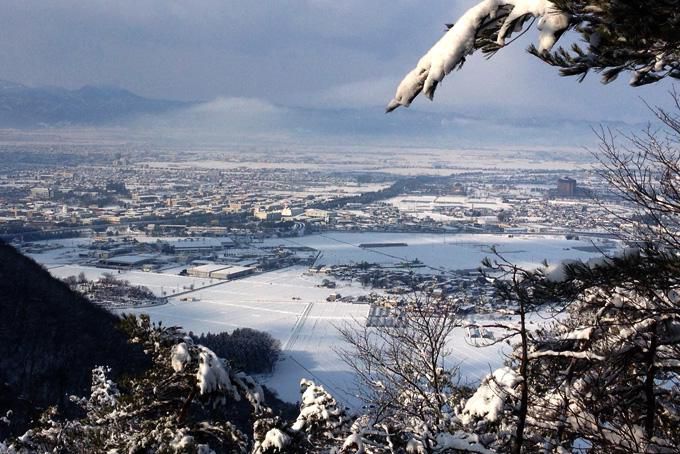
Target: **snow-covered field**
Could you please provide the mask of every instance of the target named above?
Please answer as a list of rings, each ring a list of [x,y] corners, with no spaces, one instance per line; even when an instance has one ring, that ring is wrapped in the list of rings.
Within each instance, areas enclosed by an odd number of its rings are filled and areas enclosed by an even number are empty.
[[[470,147],[455,149],[448,147],[422,147],[413,142],[407,146],[343,145],[306,146],[302,144],[296,144],[295,149],[286,149],[285,153],[272,153],[269,149],[259,153],[251,153],[245,159],[241,149],[233,150],[233,160],[221,148],[222,155],[219,160],[202,159],[198,161],[194,159],[185,161],[146,161],[139,164],[159,168],[188,168],[233,169],[244,167],[251,169],[300,169],[336,171],[367,171],[388,173],[398,175],[444,175],[476,169],[486,171],[493,169],[546,169],[553,170],[557,168],[566,170],[591,168],[593,157],[580,147],[523,145],[515,148],[506,144],[501,147]]]
[[[57,264],[71,264],[79,262],[79,253],[86,252],[85,250],[93,241],[88,238],[70,238],[68,239],[58,239],[46,241],[39,241],[34,243],[40,246],[47,246],[52,249],[36,252],[23,252],[27,255],[48,268]]]
[[[430,218],[440,222],[449,223],[447,222],[466,220],[476,222],[496,222],[498,218],[495,214],[501,210],[511,208],[510,204],[503,202],[501,198],[494,197],[486,195],[482,196],[469,196],[457,195],[443,196],[421,195],[403,195],[386,200],[386,202],[398,208],[400,212],[421,219]],[[494,215],[477,216],[473,219],[465,215],[463,211],[473,209],[491,210]],[[457,212],[457,217],[452,215],[453,211]]]
[[[136,271],[124,272],[115,277],[129,280],[132,284],[145,285],[158,294],[160,286],[169,294],[171,289],[194,283],[197,290],[187,295],[196,301],[184,301],[172,297],[167,305],[124,311],[130,313],[147,313],[156,321],[161,321],[167,325],[176,325],[195,333],[229,331],[241,327],[247,327],[268,332],[281,342],[284,354],[273,375],[260,377],[262,382],[278,392],[281,398],[294,402],[299,398],[299,382],[302,377],[312,379],[323,385],[345,404],[352,406],[358,404],[354,389],[353,376],[345,364],[341,362],[333,349],[342,344],[335,327],[356,321],[362,322],[368,313],[368,305],[325,301],[331,293],[339,293],[344,296],[366,294],[370,290],[340,281],[335,289],[319,287],[322,277],[308,274],[306,267],[291,267],[213,286],[205,289],[200,289],[201,284],[210,280]],[[477,381],[502,361],[496,348],[479,349],[467,343],[463,329],[457,330],[450,344],[455,362],[460,361],[463,381]],[[88,279],[96,279],[109,270],[78,265],[58,266],[49,269],[54,276],[62,278],[83,272]]]
[[[267,239],[266,244],[304,245],[320,250],[322,254],[317,264],[337,264],[356,263],[364,261],[383,264],[396,264],[417,259],[429,267],[423,271],[473,269],[478,268],[485,257],[492,257],[491,247],[495,246],[498,252],[517,265],[528,267],[537,267],[546,259],[550,265],[565,259],[587,259],[597,254],[573,249],[577,247],[592,247],[591,240],[567,240],[562,236],[518,235],[513,236],[489,234],[438,234],[334,232],[291,239]],[[363,248],[358,245],[371,243],[406,243],[408,246],[371,248]],[[595,240],[599,245],[601,240]]]
[[[171,296],[175,294],[182,293],[195,289],[213,285],[220,282],[216,279],[200,278],[185,276],[179,276],[178,274],[146,272],[142,271],[123,271],[119,272],[113,269],[107,269],[89,266],[73,265],[52,265],[48,267],[51,274],[56,277],[62,279],[71,276],[77,276],[82,272],[88,280],[96,280],[102,277],[106,273],[112,274],[117,279],[129,281],[131,285],[148,287],[156,296]]]
[[[352,404],[357,403],[346,390],[351,388],[352,375],[334,353],[333,347],[338,345],[339,339],[335,327],[339,324],[363,319],[368,313],[368,305],[324,301],[330,294],[337,292],[343,295],[354,295],[365,294],[368,290],[342,283],[334,290],[318,287],[322,278],[307,275],[305,267],[292,267],[229,282],[192,293],[199,301],[181,301],[174,299],[167,305],[125,312],[147,313],[155,320],[171,325],[178,325],[193,333],[230,331],[241,326],[266,331],[281,342],[285,356],[272,376],[261,377],[263,382],[278,392],[283,399],[295,402],[299,396],[299,380],[304,377],[313,379],[323,384],[343,401]]]
[[[137,313],[148,313],[154,321],[180,326],[195,333],[230,331],[239,327],[248,327],[269,332],[282,343],[284,354],[273,375],[260,378],[263,382],[278,392],[281,398],[294,402],[299,398],[298,383],[303,377],[312,379],[323,385],[346,405],[357,405],[352,374],[333,349],[341,345],[335,326],[364,319],[368,312],[368,305],[325,301],[331,293],[357,296],[371,291],[356,284],[339,282],[336,290],[320,287],[322,276],[308,273],[306,267],[292,267],[260,274],[234,281],[221,282],[172,274],[135,271],[112,272],[119,278],[148,287],[158,295],[162,292],[171,297],[167,305],[125,311]],[[322,251],[320,263],[337,264],[363,261],[394,264],[417,258],[431,268],[427,271],[477,268],[484,257],[491,255],[491,245],[513,262],[526,266],[538,265],[546,258],[551,264],[563,259],[587,259],[597,254],[580,251],[573,248],[593,246],[588,240],[575,241],[553,236],[518,236],[473,234],[329,233],[290,239],[267,239],[263,246],[278,244],[305,245]],[[481,348],[470,345],[462,328],[455,331],[450,343],[453,361],[460,362],[461,381],[476,382],[503,362],[500,346]],[[62,278],[83,272],[90,279],[96,279],[109,270],[76,264],[78,248],[73,245],[81,240],[64,241],[66,247],[31,256],[48,267],[53,275]],[[407,243],[405,247],[360,248],[365,243]],[[192,284],[195,290],[186,295],[191,301],[184,301],[171,295],[189,290]],[[485,322],[478,318],[477,323]]]
[[[346,365],[340,361],[334,349],[342,344],[335,326],[363,320],[368,312],[368,305],[324,301],[329,294],[336,292],[346,295],[357,295],[369,291],[360,287],[340,282],[337,289],[318,288],[321,277],[307,275],[305,267],[292,267],[218,285],[191,293],[199,301],[181,301],[174,299],[167,305],[136,310],[125,310],[134,313],[147,313],[155,320],[171,325],[178,325],[193,333],[229,331],[239,327],[248,327],[268,332],[281,342],[284,354],[273,375],[259,378],[267,385],[278,392],[281,398],[294,402],[299,399],[299,382],[302,377],[312,379],[325,386],[334,396],[347,405],[357,405],[352,374]],[[450,344],[453,360],[460,361],[463,381],[475,382],[502,362],[498,347],[478,348],[467,343],[463,328],[456,330]]]

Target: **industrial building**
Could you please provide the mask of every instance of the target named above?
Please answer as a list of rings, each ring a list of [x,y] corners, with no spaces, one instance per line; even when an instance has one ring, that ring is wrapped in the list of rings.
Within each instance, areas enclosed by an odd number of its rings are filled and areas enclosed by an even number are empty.
[[[188,275],[193,277],[229,280],[236,279],[254,273],[254,268],[234,265],[218,264],[206,264],[191,268],[187,270]]]
[[[234,243],[230,238],[204,238],[188,238],[172,240],[162,240],[162,242],[178,254],[201,253],[208,253],[221,250],[235,246]]]
[[[119,269],[133,269],[152,262],[159,257],[157,254],[135,254],[133,255],[123,255],[112,257],[104,257],[98,261],[98,266]]]

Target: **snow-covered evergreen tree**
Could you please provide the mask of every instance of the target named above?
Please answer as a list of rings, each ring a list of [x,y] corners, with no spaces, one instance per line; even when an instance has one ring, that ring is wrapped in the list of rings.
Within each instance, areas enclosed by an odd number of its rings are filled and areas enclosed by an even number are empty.
[[[678,452],[680,433],[675,425],[680,413],[680,362],[680,312],[678,308],[677,277],[668,279],[663,285],[658,278],[648,276],[643,284],[627,272],[643,278],[640,261],[648,258],[618,259],[610,265],[624,279],[611,279],[612,270],[578,270],[574,275],[580,290],[577,297],[568,306],[568,317],[556,321],[553,327],[537,334],[529,355],[532,361],[530,385],[532,397],[528,422],[534,432],[544,436],[543,442],[553,448],[571,449],[577,439],[584,441],[596,451],[609,452]]]
[[[84,418],[69,420],[57,416],[56,409],[49,409],[37,426],[5,447],[8,452],[26,453],[39,452],[162,452],[174,453],[249,452],[250,441],[230,420],[234,416],[231,412],[236,408],[248,418],[267,417],[272,411],[265,405],[263,389],[250,377],[230,369],[227,363],[205,347],[193,344],[192,340],[178,329],[152,324],[147,316],[133,317],[125,317],[123,325],[133,342],[140,343],[153,361],[152,365],[142,377],[132,377],[120,387],[108,379],[106,367],[94,368],[92,390],[89,399],[72,398],[85,412]],[[244,406],[236,407],[241,402]]]
[[[526,30],[535,24],[538,32],[538,45],[530,47],[529,51],[549,64],[560,67],[562,75],[577,75],[582,78],[591,70],[603,72],[603,82],[609,82],[625,71],[632,72],[631,85],[636,86],[655,82],[665,77],[680,78],[680,18],[678,1],[590,0],[483,0],[464,13],[418,62],[415,68],[405,76],[387,107],[388,112],[402,106],[408,107],[421,92],[432,100],[437,87],[452,70],[461,68],[468,56],[479,50],[489,55],[510,43],[511,36]],[[574,44],[568,49],[563,48],[553,49],[563,33],[571,29],[581,36],[584,45]]]
[[[680,4],[676,1],[655,0],[642,2],[633,0],[552,0],[556,7],[570,17],[572,26],[580,36],[582,43],[577,43],[567,49],[561,48],[549,53],[542,53],[537,49],[531,47],[530,51],[552,65],[560,68],[561,74],[569,76],[576,75],[582,78],[591,70],[602,73],[602,80],[606,83],[612,81],[622,72],[631,72],[630,85],[637,86],[652,83],[666,77],[680,78],[680,15],[678,11]]]

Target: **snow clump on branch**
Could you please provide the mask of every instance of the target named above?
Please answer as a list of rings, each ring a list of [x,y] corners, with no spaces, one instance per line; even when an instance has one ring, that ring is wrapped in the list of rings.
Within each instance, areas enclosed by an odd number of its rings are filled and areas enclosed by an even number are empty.
[[[478,389],[472,397],[466,402],[461,419],[464,424],[470,424],[476,417],[484,419],[491,422],[497,421],[503,412],[506,406],[507,400],[517,394],[516,387],[521,382],[521,378],[515,371],[508,367],[503,367],[486,376]]]
[[[326,429],[332,429],[341,425],[344,420],[344,413],[338,406],[336,400],[321,386],[317,385],[311,381],[302,378],[300,385],[302,393],[300,413],[292,428],[295,431],[309,430],[315,427]]]
[[[421,92],[427,97],[432,100],[438,84],[454,69],[462,66],[466,58],[485,43],[479,38],[482,33],[496,30],[496,44],[501,47],[506,44],[506,39],[514,32],[520,32],[528,19],[538,19],[539,41],[538,51],[542,53],[550,51],[563,32],[568,28],[570,21],[569,15],[558,10],[552,2],[545,0],[485,0],[466,11],[463,15],[433,47],[420,59],[416,67],[406,75],[398,87],[394,99],[386,106],[386,111],[390,112],[401,106],[408,107]]]
[[[209,349],[199,345],[200,350],[199,357],[199,366],[196,375],[197,385],[202,395],[209,394],[217,391],[221,391],[232,395],[235,401],[241,399],[235,387],[231,382],[229,373],[226,365],[216,354]]]
[[[171,366],[175,372],[182,372],[184,369],[186,364],[191,361],[191,356],[189,352],[189,348],[185,342],[183,342],[178,344],[174,345],[171,351]]]

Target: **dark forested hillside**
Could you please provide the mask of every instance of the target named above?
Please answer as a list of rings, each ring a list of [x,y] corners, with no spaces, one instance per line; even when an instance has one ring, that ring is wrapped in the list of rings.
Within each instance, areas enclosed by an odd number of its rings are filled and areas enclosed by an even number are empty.
[[[64,405],[71,394],[89,395],[93,366],[109,365],[114,375],[126,374],[142,369],[148,361],[139,346],[129,344],[125,334],[119,330],[117,317],[94,305],[54,278],[36,262],[22,255],[10,246],[0,243],[0,411],[3,417],[9,407],[17,408],[17,398],[27,408],[35,406]],[[12,418],[13,423],[21,426],[21,418]]]

